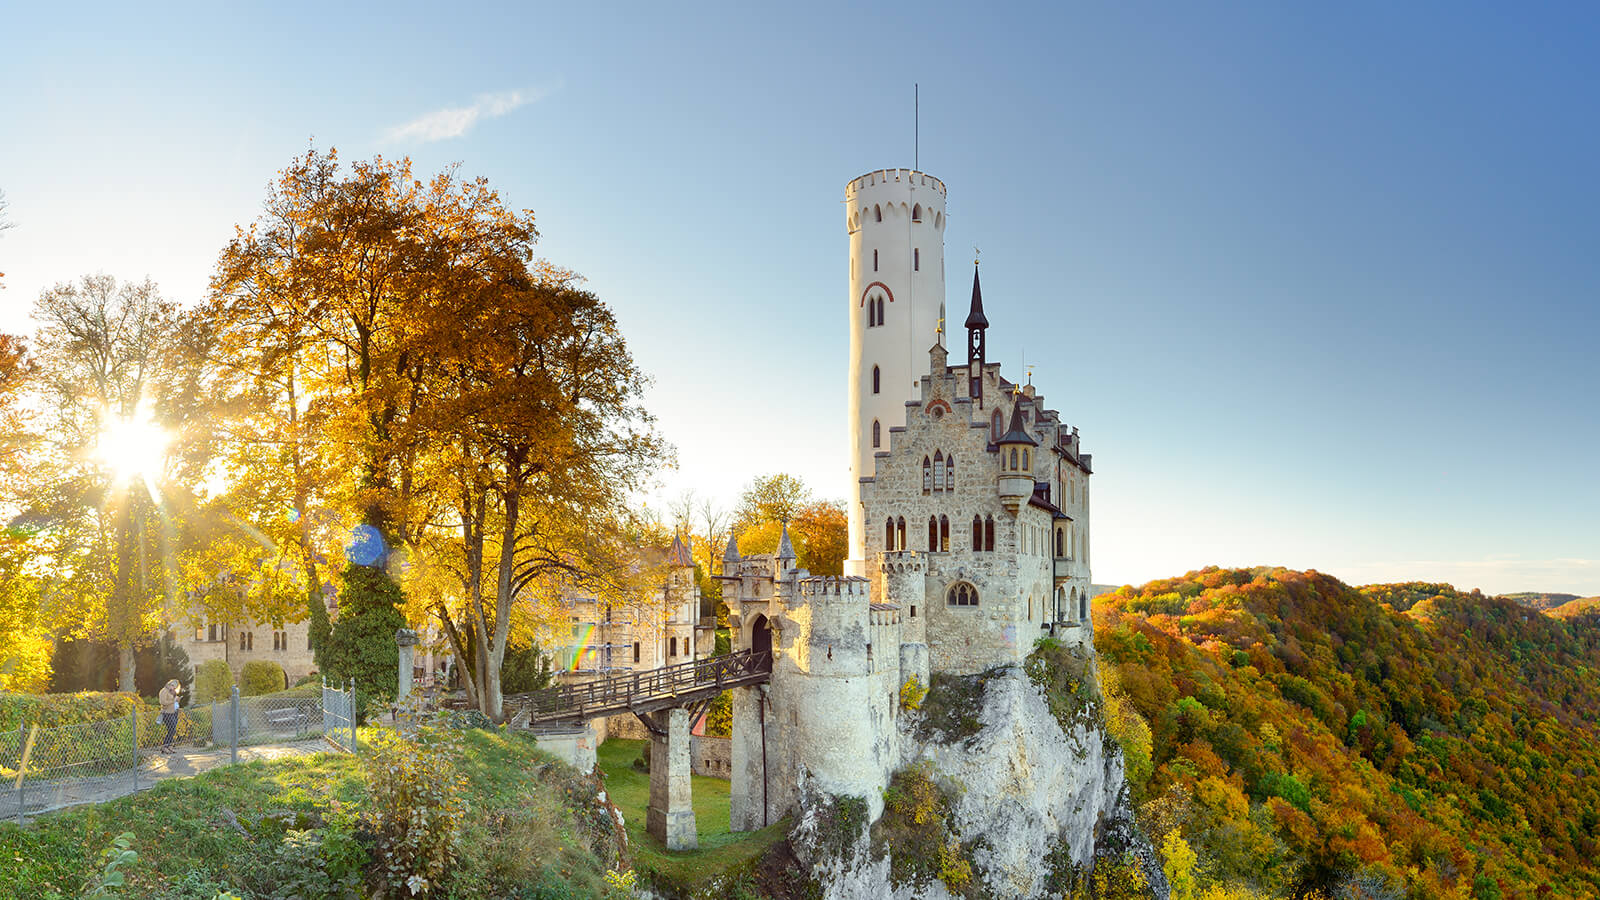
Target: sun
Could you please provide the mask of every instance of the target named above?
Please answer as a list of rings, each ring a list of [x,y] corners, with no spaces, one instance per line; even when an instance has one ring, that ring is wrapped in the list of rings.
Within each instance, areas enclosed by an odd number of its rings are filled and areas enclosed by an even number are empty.
[[[109,468],[116,484],[125,484],[135,480],[142,480],[148,485],[159,479],[165,468],[167,453],[171,440],[170,435],[153,421],[147,410],[141,409],[131,416],[108,415],[104,422],[99,437],[99,457]]]

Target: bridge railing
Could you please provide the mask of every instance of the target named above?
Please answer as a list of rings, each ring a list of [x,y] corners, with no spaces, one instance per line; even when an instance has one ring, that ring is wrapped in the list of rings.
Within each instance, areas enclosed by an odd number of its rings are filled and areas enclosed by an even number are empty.
[[[612,676],[581,684],[567,685],[505,698],[508,704],[515,703],[533,721],[569,717],[581,717],[588,711],[611,709],[624,710],[639,702],[678,695],[693,691],[745,682],[771,671],[771,652],[748,650],[644,671]]]

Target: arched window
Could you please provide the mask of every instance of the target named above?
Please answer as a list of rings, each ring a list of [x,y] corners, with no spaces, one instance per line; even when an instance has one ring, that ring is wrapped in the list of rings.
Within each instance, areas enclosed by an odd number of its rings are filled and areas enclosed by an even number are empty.
[[[1063,528],[1057,528],[1055,534],[1055,557],[1064,557],[1064,537],[1065,533]]]
[[[1089,607],[1089,597],[1086,591],[1080,595],[1080,619],[1087,622],[1090,618]]]
[[[878,324],[882,326],[885,322],[885,303],[884,299],[881,295],[876,298],[877,316]]]
[[[951,586],[947,593],[947,604],[951,606],[963,606],[974,607],[978,606],[978,593],[973,586],[965,582],[958,582]]]
[[[972,542],[972,551],[977,552],[983,550],[983,522],[980,516],[975,515],[972,524],[971,540]]]
[[[992,414],[991,421],[991,443],[998,442],[1003,433],[1002,430],[1002,417],[999,409],[995,409]]]
[[[922,493],[926,495],[931,492],[932,484],[931,467],[928,458],[925,456],[922,462]]]
[[[946,490],[952,492],[955,490],[954,472],[954,457],[951,455],[945,459],[945,482]]]
[[[874,207],[874,213],[875,221],[880,222],[882,221],[881,209],[877,204]]]
[[[872,447],[877,450],[881,445],[881,428],[879,420],[874,420],[872,424]]]
[[[1022,466],[1021,471],[1027,472],[1031,472],[1030,457],[1028,448],[1022,448]]]
[[[912,215],[912,222],[920,222],[922,219],[922,209],[919,203],[913,206]]]
[[[896,548],[902,550],[906,548],[906,525],[904,517],[899,517],[896,521]]]
[[[936,212],[934,224],[938,228],[942,227],[942,213]]]
[[[947,552],[950,548],[950,525],[948,517],[941,515],[939,518],[939,549]]]
[[[992,515],[985,518],[985,526],[984,530],[985,534],[985,551],[995,551],[995,524]]]
[[[880,368],[875,365],[872,371],[872,393],[876,394],[880,393],[881,381],[881,377]]]
[[[1010,471],[1016,471],[1018,468],[1018,454],[1017,450],[1014,446],[1010,451],[1009,464]]]
[[[928,523],[928,551],[933,552],[939,550],[939,543],[938,522],[937,517],[931,516]]]
[[[932,464],[932,490],[936,492],[943,492],[945,488],[944,469],[944,463],[942,451],[936,451]]]
[[[885,526],[884,551],[893,551],[897,549],[895,542],[895,523],[892,516],[886,520]]]

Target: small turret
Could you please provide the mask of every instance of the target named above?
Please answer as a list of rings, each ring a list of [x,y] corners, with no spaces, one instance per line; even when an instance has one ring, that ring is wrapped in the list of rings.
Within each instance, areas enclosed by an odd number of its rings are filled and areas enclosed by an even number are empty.
[[[794,564],[797,558],[787,529],[787,520],[783,520],[780,539],[775,558],[781,566],[781,570],[785,571],[795,568]]]
[[[668,565],[675,567],[683,567],[692,568],[694,564],[688,547],[679,535],[675,535],[668,553]]]
[[[1034,483],[1032,464],[1032,455],[1037,443],[1027,432],[1022,413],[1023,399],[1019,396],[1014,396],[1013,410],[1008,431],[997,441],[999,460],[998,491],[1003,505],[1008,512],[1015,514],[1020,504],[1033,493]]]
[[[738,547],[737,535],[730,532],[723,557],[724,569],[724,573],[728,572],[730,567],[733,567],[742,560]]]

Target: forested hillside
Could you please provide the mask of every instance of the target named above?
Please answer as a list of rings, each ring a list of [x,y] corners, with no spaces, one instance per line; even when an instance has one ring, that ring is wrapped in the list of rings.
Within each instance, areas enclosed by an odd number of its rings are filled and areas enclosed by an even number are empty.
[[[1147,828],[1158,845],[1175,828],[1200,855],[1200,881],[1278,897],[1317,889],[1330,897],[1600,897],[1597,833],[1600,817],[1600,613],[1590,611],[1562,621],[1506,599],[1459,593],[1447,585],[1413,583],[1355,588],[1315,571],[1208,569],[1117,591],[1096,601],[1097,641],[1111,694],[1118,683],[1152,730],[1148,763],[1136,738],[1131,743],[1130,772]]]

